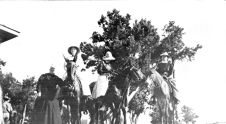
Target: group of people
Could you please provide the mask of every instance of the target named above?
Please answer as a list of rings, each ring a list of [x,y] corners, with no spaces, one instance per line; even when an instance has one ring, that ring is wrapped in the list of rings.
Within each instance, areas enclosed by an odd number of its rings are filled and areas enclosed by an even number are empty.
[[[61,120],[63,116],[61,110],[63,106],[60,102],[59,97],[60,99],[61,86],[63,85],[63,81],[54,74],[54,68],[51,68],[49,73],[47,73],[47,77],[55,78],[54,79],[54,81],[43,81],[42,75],[39,79],[37,87],[38,94],[39,94],[34,106],[34,108],[31,120],[31,124],[60,124],[65,123]],[[109,78],[110,73],[112,68],[110,63],[116,59],[112,54],[110,51],[106,51],[105,56],[103,56],[102,60],[100,63],[97,71],[99,75],[98,79],[93,88],[92,97],[93,99],[97,99],[98,97],[103,96],[106,94],[108,88]],[[162,61],[158,64],[156,69],[163,77],[167,77],[171,76],[173,72],[173,68],[172,65],[169,60],[169,56],[166,52],[161,55]],[[71,56],[71,57],[70,61],[74,63],[76,66],[77,58],[78,60],[78,55],[80,51],[78,47],[74,46],[72,46],[68,48],[68,52]],[[7,112],[11,111],[11,106],[10,108],[6,98],[4,98],[6,102],[2,103],[6,107],[3,112],[7,111]],[[76,75],[77,77],[76,70],[71,70],[72,72],[72,76]],[[6,123],[7,124],[7,120]]]

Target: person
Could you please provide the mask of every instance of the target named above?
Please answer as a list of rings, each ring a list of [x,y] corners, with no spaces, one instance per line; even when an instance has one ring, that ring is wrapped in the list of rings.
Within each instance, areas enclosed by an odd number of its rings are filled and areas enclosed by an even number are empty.
[[[161,61],[162,62],[158,63],[157,68],[158,69],[156,69],[159,74],[160,74],[165,78],[166,77],[170,77],[172,75],[173,69],[172,65],[169,61],[169,56],[167,52],[163,52],[165,53],[161,54]]]
[[[172,93],[176,95],[176,91],[175,93],[174,90],[177,91],[175,82],[174,77],[174,70],[173,68],[172,61],[167,52],[165,52],[161,54],[161,61],[157,66],[157,71],[161,76],[162,74],[162,76],[169,85],[170,89],[169,89],[171,93],[174,92]]]
[[[10,97],[9,99],[8,95],[5,95],[3,99],[4,100],[3,105],[3,116],[5,124],[10,124],[11,115],[13,110],[13,109],[10,102]]]
[[[73,67],[72,71],[71,69],[68,69],[66,70],[71,72],[67,72],[68,76],[67,74],[68,78],[72,78],[72,79],[76,80],[76,83],[77,81],[80,88],[81,94],[83,94],[83,90],[80,78],[77,74],[78,73],[76,73],[79,66],[77,64],[78,54],[80,53],[80,49],[76,46],[70,46],[68,49],[68,53],[70,54],[70,58],[67,59],[70,60],[66,62],[71,62],[71,66]]]
[[[36,99],[32,115],[31,124],[62,124],[61,114],[60,111],[59,100],[58,100],[61,87],[63,83],[63,82],[59,77],[54,74],[50,73],[46,73],[46,74],[41,75],[37,83],[37,92],[40,92],[40,96]]]
[[[71,55],[72,59],[72,61],[76,63],[77,62],[78,54],[80,53],[80,49],[78,47],[74,46],[70,46],[68,49],[68,53]]]
[[[99,74],[98,79],[94,86],[92,94],[92,97],[95,99],[101,96],[104,96],[105,95],[108,88],[109,79],[108,81],[109,74],[110,70],[111,72],[111,67],[110,62],[116,59],[113,57],[111,52],[109,51],[107,51],[105,55],[102,59],[104,60],[102,61],[101,61],[98,67],[97,73]]]

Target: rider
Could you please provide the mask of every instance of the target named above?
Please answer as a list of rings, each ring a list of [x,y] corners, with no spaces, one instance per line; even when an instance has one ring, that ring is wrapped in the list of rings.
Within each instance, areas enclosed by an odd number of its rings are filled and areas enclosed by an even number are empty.
[[[80,53],[80,49],[78,47],[74,46],[70,46],[68,49],[68,52],[71,56],[73,58],[72,61],[76,63],[77,62],[78,54]]]
[[[98,70],[97,71],[99,75],[98,79],[93,89],[92,96],[93,98],[97,98],[101,96],[104,96],[105,95],[108,88],[109,79],[108,81],[108,79],[109,73],[111,69],[110,61],[112,61],[116,59],[113,57],[111,52],[109,51],[107,51],[105,55],[102,59],[104,60],[102,61],[101,61],[98,67]]]
[[[169,77],[172,75],[173,71],[173,67],[169,60],[169,56],[167,52],[163,52],[165,53],[161,54],[161,61],[162,62],[158,63],[157,68],[158,73],[162,75],[164,78]]]
[[[80,49],[76,46],[70,46],[68,49],[68,53],[70,54],[72,58],[68,58],[71,60],[69,61],[73,63],[72,64],[75,68],[71,70],[71,73],[73,77],[72,78],[74,77],[75,80],[76,78],[79,83],[81,89],[82,87],[82,85],[78,76],[76,73],[76,71],[78,67],[78,65],[76,65],[76,64],[78,57],[79,52],[80,54]],[[81,90],[82,92],[82,89]]]
[[[161,61],[162,62],[158,63],[157,67],[157,71],[161,76],[162,74],[162,76],[166,81],[167,82],[171,84],[170,86],[174,87],[173,88],[173,89],[177,90],[175,87],[175,80],[173,79],[174,77],[174,71],[173,67],[172,62],[167,52],[163,52],[165,53],[161,54]],[[172,88],[171,90],[172,93]]]

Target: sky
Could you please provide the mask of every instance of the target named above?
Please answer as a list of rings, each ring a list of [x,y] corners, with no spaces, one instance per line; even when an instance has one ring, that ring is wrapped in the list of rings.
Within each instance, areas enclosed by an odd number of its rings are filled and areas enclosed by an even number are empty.
[[[136,18],[138,20],[144,18],[151,21],[153,25],[157,28],[160,35],[165,24],[170,21],[174,21],[184,29],[185,34],[182,38],[187,46],[194,46],[200,43],[203,47],[196,55],[194,61],[190,62],[185,61],[176,63],[176,75],[177,87],[179,90],[178,96],[181,101],[179,105],[186,105],[194,109],[194,112],[200,115],[196,123],[203,124],[211,122],[226,122],[225,114],[226,108],[226,102],[224,94],[226,94],[226,80],[224,74],[226,67],[225,49],[226,43],[226,17],[224,13],[226,10],[226,1],[222,0],[183,0],[179,1],[175,0],[162,0],[158,1],[150,0],[146,1],[118,0],[116,1],[18,1],[0,1],[0,23],[21,32],[18,37],[11,40],[0,45],[0,58],[8,63],[2,69],[5,73],[12,72],[14,77],[20,81],[28,77],[33,76],[37,79],[42,74],[48,72],[51,65],[56,67],[56,73],[60,78],[65,76],[63,55],[68,56],[67,52],[67,48],[72,45],[78,45],[84,41],[90,42],[90,37],[94,31],[102,31],[97,23],[102,14],[106,15],[106,12],[116,8],[124,16],[127,12],[132,16],[131,25]],[[79,74],[86,94],[90,94],[88,88],[89,83],[96,80],[97,76],[87,71]],[[81,58],[79,58],[80,68],[84,67]]]

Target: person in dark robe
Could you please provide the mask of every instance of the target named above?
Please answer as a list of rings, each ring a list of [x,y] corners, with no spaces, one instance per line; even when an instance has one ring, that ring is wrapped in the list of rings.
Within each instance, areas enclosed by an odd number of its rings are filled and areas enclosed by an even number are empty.
[[[37,86],[37,91],[38,91],[40,96],[36,99],[33,111],[31,122],[31,124],[62,124],[59,102],[58,97],[59,99],[60,87],[62,86],[63,82],[59,77],[52,73],[48,73],[41,75],[38,81]]]

